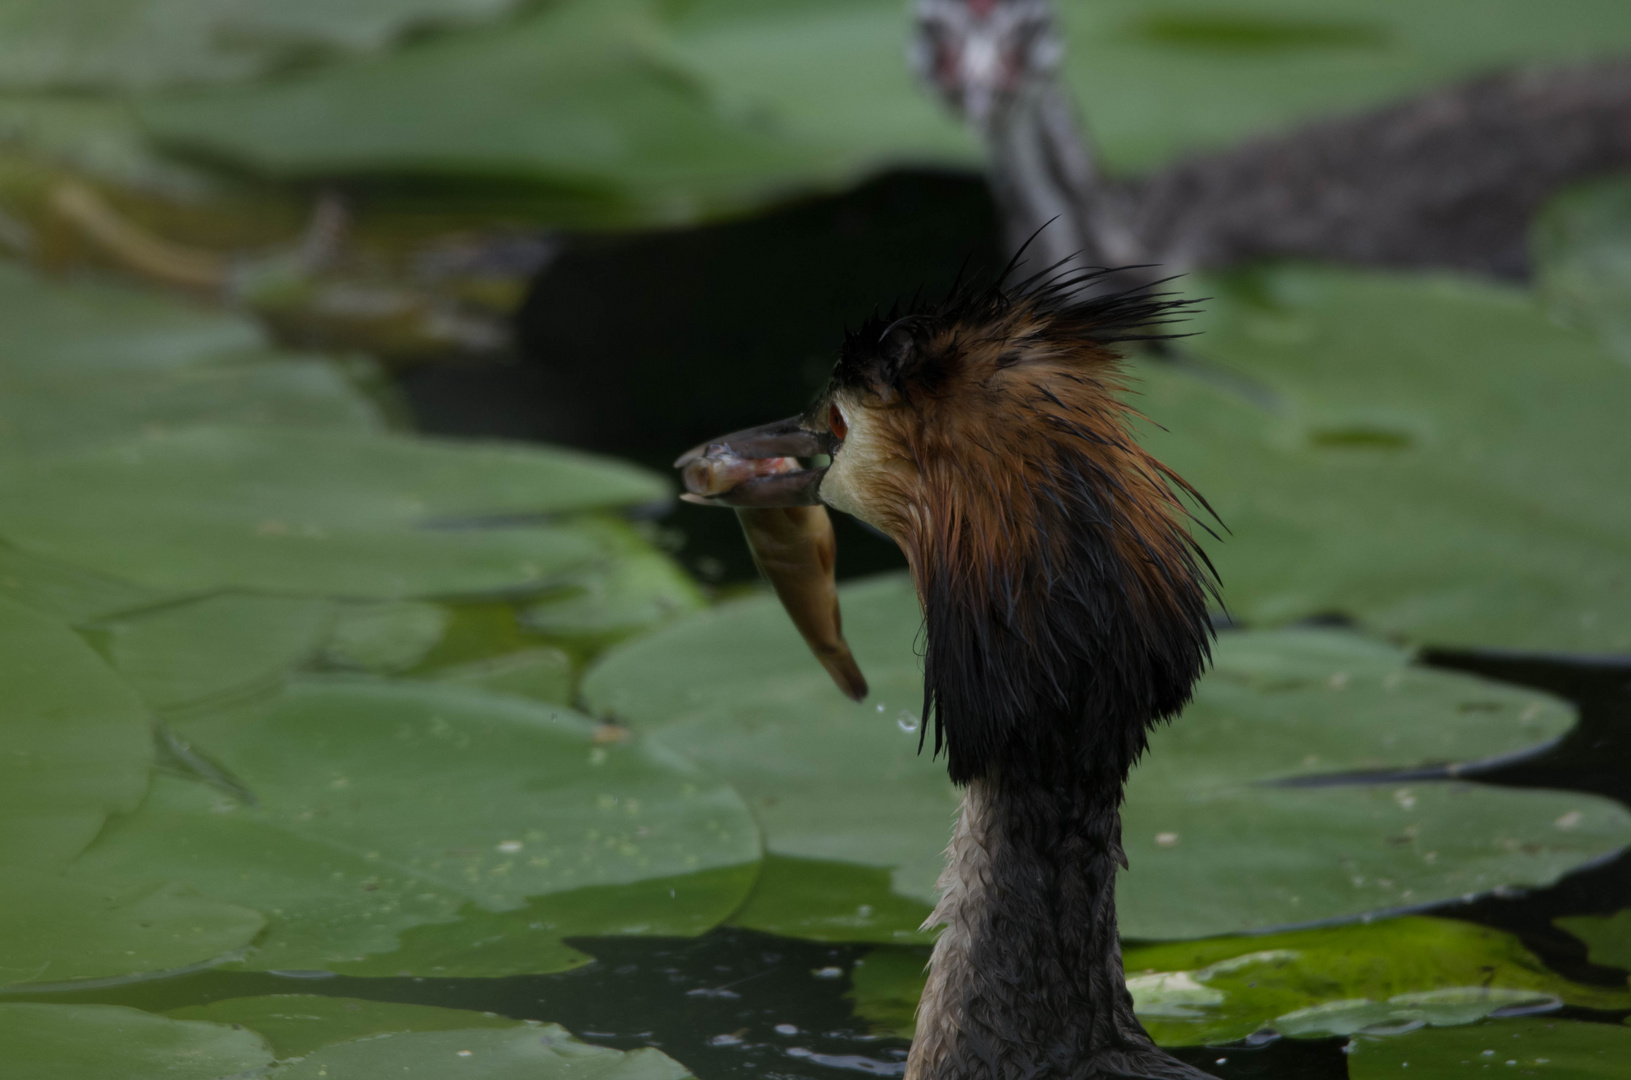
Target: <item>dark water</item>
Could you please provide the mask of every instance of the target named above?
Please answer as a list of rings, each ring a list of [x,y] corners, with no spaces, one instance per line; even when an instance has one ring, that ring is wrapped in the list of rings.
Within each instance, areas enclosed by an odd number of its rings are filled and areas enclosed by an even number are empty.
[[[655,235],[595,238],[572,243],[541,276],[521,318],[522,358],[511,365],[418,368],[400,380],[422,428],[433,432],[543,439],[607,451],[663,469],[677,452],[711,436],[799,411],[822,384],[844,326],[923,287],[930,294],[947,287],[966,260],[983,267],[996,262],[993,213],[981,183],[956,176],[897,175],[840,198],[813,201],[755,221]],[[658,1046],[706,1080],[826,1080],[901,1073],[906,1042],[871,1036],[848,1004],[849,970],[868,947],[823,945],[722,928],[695,940],[619,938],[574,941],[595,962],[566,974],[481,980],[310,978],[208,971],[132,985],[37,997],[166,1009],[239,996],[297,992],[441,1005],[557,1022],[589,1041],[619,1048]],[[1631,803],[1631,659],[1431,651],[1422,662],[1550,691],[1577,703],[1582,722],[1555,747],[1479,777],[1486,782],[1590,791]],[[1559,915],[1609,913],[1631,904],[1631,852],[1539,891],[1447,906],[1434,912],[1511,931],[1555,971],[1580,982],[1623,987],[1627,973],[1591,965],[1581,944],[1551,925]],[[1224,1079],[1339,1080],[1347,1075],[1342,1039],[1278,1040],[1258,1045],[1178,1049],[1178,1055]],[[747,581],[753,572],[731,514],[683,506],[664,519],[685,562],[706,580]],[[894,546],[839,517],[841,577],[904,565]],[[1570,1010],[1577,1018],[1617,1023],[1621,1017]]]

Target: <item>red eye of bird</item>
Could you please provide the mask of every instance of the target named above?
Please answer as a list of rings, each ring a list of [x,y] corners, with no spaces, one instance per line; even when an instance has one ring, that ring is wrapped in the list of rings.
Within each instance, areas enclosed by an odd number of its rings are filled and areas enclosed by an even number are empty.
[[[840,410],[836,404],[831,404],[829,408],[828,422],[831,431],[838,439],[843,440],[847,435],[847,425]]]

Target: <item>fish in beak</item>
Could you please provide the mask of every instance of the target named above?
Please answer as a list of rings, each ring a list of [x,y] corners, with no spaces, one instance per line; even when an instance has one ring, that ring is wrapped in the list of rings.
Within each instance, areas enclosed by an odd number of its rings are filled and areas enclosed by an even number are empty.
[[[865,697],[868,687],[842,634],[835,578],[836,545],[832,523],[818,493],[827,465],[803,464],[800,459],[830,458],[841,442],[833,432],[815,428],[802,416],[726,435],[690,450],[675,461],[687,491],[680,497],[696,504],[734,507],[758,569],[769,582],[801,635],[842,692],[857,702]]]

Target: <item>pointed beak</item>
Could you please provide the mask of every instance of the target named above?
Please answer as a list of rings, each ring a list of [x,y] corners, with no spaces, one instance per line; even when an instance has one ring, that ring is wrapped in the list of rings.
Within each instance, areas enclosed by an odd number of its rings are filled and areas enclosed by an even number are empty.
[[[675,461],[687,492],[681,498],[698,504],[748,508],[770,508],[817,505],[820,501],[818,491],[828,465],[806,466],[799,461],[826,455],[829,459],[840,443],[831,432],[810,427],[807,418],[800,416],[732,433],[690,449]]]
[[[693,503],[734,507],[757,566],[774,589],[788,615],[816,657],[842,692],[857,702],[866,696],[868,686],[843,636],[835,576],[836,546],[832,523],[817,494],[828,465],[806,466],[800,460],[832,455],[842,442],[832,431],[817,429],[803,416],[732,433],[692,449],[675,461],[688,491],[681,497]]]

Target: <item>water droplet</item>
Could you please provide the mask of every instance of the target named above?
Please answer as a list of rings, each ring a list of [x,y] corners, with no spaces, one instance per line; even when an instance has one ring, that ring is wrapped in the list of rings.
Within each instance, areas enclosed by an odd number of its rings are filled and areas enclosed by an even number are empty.
[[[908,733],[917,732],[919,724],[918,717],[909,711],[904,709],[899,712],[897,719],[897,723],[901,730]]]

